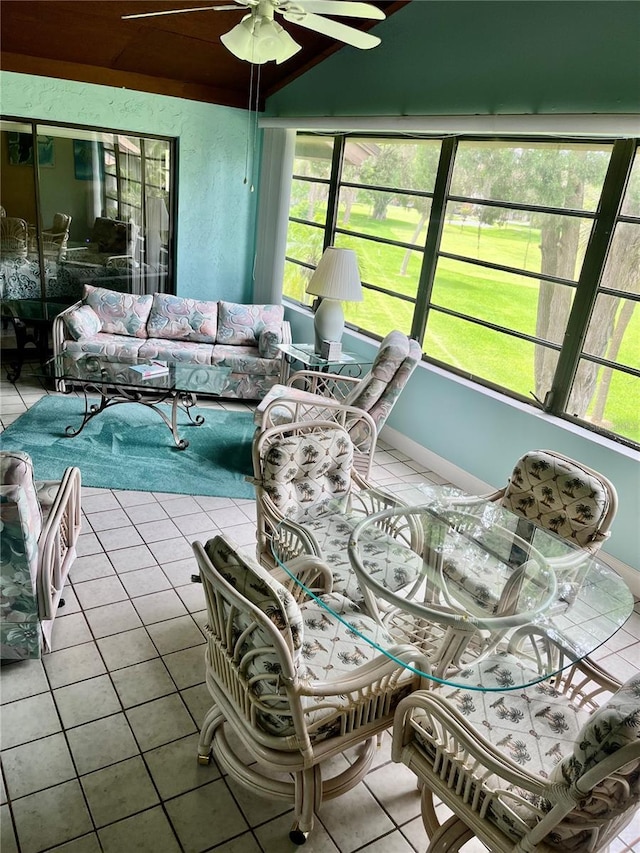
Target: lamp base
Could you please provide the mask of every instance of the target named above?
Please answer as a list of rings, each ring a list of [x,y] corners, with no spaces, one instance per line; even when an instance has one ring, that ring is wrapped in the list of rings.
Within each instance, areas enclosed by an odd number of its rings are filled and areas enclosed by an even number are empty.
[[[342,306],[339,300],[328,298],[323,298],[315,314],[314,321],[315,342],[314,344],[316,354],[321,354],[321,345],[323,340],[340,342],[344,331],[344,316]]]

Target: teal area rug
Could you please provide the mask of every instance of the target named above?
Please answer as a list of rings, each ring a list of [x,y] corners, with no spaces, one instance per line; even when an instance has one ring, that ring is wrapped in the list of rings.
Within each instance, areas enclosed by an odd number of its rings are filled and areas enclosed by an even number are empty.
[[[199,414],[206,418],[202,426],[191,425],[185,412],[178,413],[179,435],[190,442],[185,451],[176,448],[170,431],[158,414],[140,404],[130,403],[113,406],[92,419],[78,436],[70,438],[65,435],[66,425],[79,427],[85,406],[79,397],[46,396],[10,425],[0,436],[0,448],[8,450],[24,450],[32,457],[37,480],[59,479],[67,466],[78,466],[81,471],[83,485],[104,488],[251,499],[255,496],[254,489],[244,478],[252,475],[251,446],[254,427],[251,413],[202,408],[192,409],[194,418]],[[164,404],[164,410],[170,417],[170,406]]]

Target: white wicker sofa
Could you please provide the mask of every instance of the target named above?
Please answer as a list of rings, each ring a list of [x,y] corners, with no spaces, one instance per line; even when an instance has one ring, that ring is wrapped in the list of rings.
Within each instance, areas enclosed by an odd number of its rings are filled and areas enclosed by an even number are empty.
[[[291,340],[290,327],[283,317],[283,305],[250,305],[223,301],[211,302],[159,293],[144,295],[118,292],[85,284],[83,299],[56,316],[53,326],[54,355],[69,353],[98,355],[110,362],[132,362],[138,359],[153,359],[189,365],[215,365],[231,368],[221,397],[260,400],[271,387],[279,381],[281,360],[277,345]]]

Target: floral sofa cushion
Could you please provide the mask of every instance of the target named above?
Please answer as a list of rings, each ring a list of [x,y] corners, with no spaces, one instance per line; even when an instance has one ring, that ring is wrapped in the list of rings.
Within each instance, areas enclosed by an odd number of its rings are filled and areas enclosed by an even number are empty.
[[[122,293],[86,284],[85,283],[83,301],[92,308],[100,320],[102,332],[140,338],[148,338],[146,325],[152,306],[152,295],[137,295],[129,293]]]
[[[172,363],[202,365],[212,365],[213,344],[199,343],[183,340],[174,340],[159,338],[150,338],[142,343],[138,352],[138,357],[142,359],[155,359]]]
[[[275,325],[268,325],[263,328],[258,339],[258,347],[260,357],[270,359],[279,359],[280,355],[278,348],[278,344],[282,343],[282,323]]]
[[[155,292],[147,325],[148,336],[154,338],[162,338],[212,344],[216,341],[217,327],[218,303],[174,296],[169,294]]]
[[[66,325],[70,333],[75,340],[79,340],[93,337],[100,332],[102,328],[102,324],[100,319],[91,306],[86,304],[79,307],[65,316]]]
[[[101,332],[90,338],[82,338],[76,341],[72,340],[65,340],[64,353],[71,355],[93,354],[108,362],[125,362],[134,363],[138,357],[140,349],[147,341],[137,338],[130,338],[124,335]],[[73,373],[73,366],[68,363],[67,368]]]
[[[257,346],[262,330],[271,329],[275,326],[281,326],[284,318],[284,309],[282,305],[260,304],[247,305],[222,301],[219,304],[217,343],[237,345],[247,344]]]

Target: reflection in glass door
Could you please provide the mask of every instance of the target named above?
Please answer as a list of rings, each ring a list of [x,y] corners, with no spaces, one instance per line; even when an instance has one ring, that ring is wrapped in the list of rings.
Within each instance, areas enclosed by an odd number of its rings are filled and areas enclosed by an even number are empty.
[[[86,283],[122,292],[145,293],[173,291],[173,180],[174,144],[171,139],[157,139],[100,130],[3,120],[0,125],[2,168],[0,203],[5,211],[0,262],[0,294],[3,299],[38,299],[69,304],[81,298]],[[26,227],[27,235],[22,244],[19,232]],[[37,137],[37,150],[33,152],[33,139]]]

